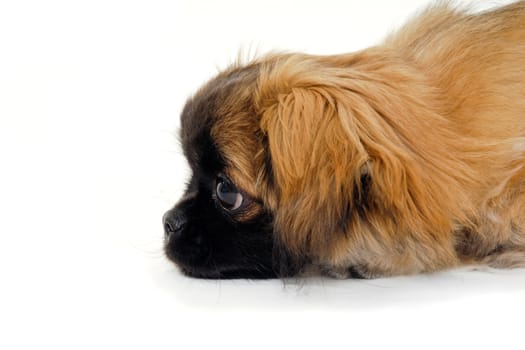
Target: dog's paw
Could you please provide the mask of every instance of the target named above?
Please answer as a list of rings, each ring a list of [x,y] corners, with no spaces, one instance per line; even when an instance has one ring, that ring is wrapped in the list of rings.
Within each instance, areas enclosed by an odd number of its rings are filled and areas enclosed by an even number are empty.
[[[331,267],[323,266],[320,270],[323,275],[333,278],[338,279],[366,279],[373,278],[371,274],[362,266],[338,267]]]
[[[484,263],[490,267],[497,268],[525,268],[525,248],[516,248],[504,249],[502,248],[495,251],[489,255],[484,259]]]

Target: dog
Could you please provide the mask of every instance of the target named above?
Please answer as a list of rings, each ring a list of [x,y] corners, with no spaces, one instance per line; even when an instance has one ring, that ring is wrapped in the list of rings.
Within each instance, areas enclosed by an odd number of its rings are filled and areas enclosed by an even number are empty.
[[[525,0],[502,7],[475,14],[442,3],[425,10],[378,46],[348,54],[319,56],[296,53],[271,53],[245,63],[236,63],[216,76],[188,100],[181,114],[180,141],[193,174],[182,199],[163,216],[165,253],[186,275],[201,278],[281,278],[304,275],[311,271],[338,278],[371,278],[431,272],[468,265],[485,265],[497,268],[525,268]]]

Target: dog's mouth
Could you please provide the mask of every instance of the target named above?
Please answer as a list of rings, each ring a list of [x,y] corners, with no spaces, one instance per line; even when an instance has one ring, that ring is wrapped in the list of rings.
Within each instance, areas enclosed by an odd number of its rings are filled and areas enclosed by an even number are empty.
[[[271,279],[278,278],[279,274],[270,266],[261,263],[256,264],[252,267],[244,265],[238,265],[230,263],[220,263],[214,260],[211,255],[203,256],[198,256],[179,251],[178,249],[174,249],[166,245],[165,248],[165,253],[168,259],[175,263],[175,264],[184,275],[195,278],[208,279]]]
[[[222,269],[204,268],[186,267],[179,264],[180,270],[187,276],[195,278],[206,279],[274,279],[279,277],[273,270],[269,269],[254,269],[240,268]]]

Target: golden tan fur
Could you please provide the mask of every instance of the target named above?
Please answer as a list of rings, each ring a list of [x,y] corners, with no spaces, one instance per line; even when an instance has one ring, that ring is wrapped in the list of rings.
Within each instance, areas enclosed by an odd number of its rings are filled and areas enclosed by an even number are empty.
[[[231,93],[223,99],[212,128],[212,137],[229,161],[228,173],[240,187],[274,215],[275,233],[279,242],[296,256],[304,256],[338,276],[345,276],[347,268],[354,265],[366,277],[433,271],[465,264],[484,263],[498,267],[525,267],[525,68],[525,2],[521,1],[491,12],[468,14],[444,5],[430,8],[380,45],[356,53],[332,56],[316,56],[300,54],[272,54],[246,65],[232,67],[224,76],[237,72]]]

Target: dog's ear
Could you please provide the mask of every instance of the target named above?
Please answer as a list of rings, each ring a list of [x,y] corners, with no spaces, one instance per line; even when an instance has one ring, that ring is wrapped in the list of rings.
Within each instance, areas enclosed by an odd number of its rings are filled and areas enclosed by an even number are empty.
[[[278,195],[278,208],[275,219],[282,243],[294,253],[305,253],[311,249],[326,244],[331,232],[342,230],[337,225],[346,225],[348,211],[354,196],[360,200],[364,201],[364,186],[361,182],[361,178],[366,178],[368,156],[361,144],[358,137],[349,125],[342,125],[336,100],[321,88],[294,88],[287,94],[278,96],[278,101],[264,111],[261,121],[261,128],[267,137],[269,157],[271,158],[272,174]],[[350,124],[352,118],[345,118]]]
[[[287,248],[298,254],[322,254],[347,233],[359,233],[359,223],[365,220],[381,235],[389,239],[406,235],[424,235],[441,240],[450,232],[454,215],[461,215],[457,201],[458,186],[467,182],[468,170],[461,168],[461,161],[454,158],[451,145],[446,143],[447,138],[453,135],[438,114],[426,108],[424,102],[417,100],[421,91],[410,91],[409,77],[385,76],[375,71],[372,77],[361,73],[356,77],[347,76],[349,69],[334,69],[330,72],[307,73],[294,75],[283,69],[271,84],[263,78],[261,83],[263,102],[259,104],[261,116],[260,126],[268,141],[268,150],[278,198],[278,207],[275,211],[275,227],[278,237]],[[397,86],[389,85],[391,81],[400,81]],[[420,82],[416,81],[415,88],[422,89]],[[408,91],[402,91],[406,84]]]

